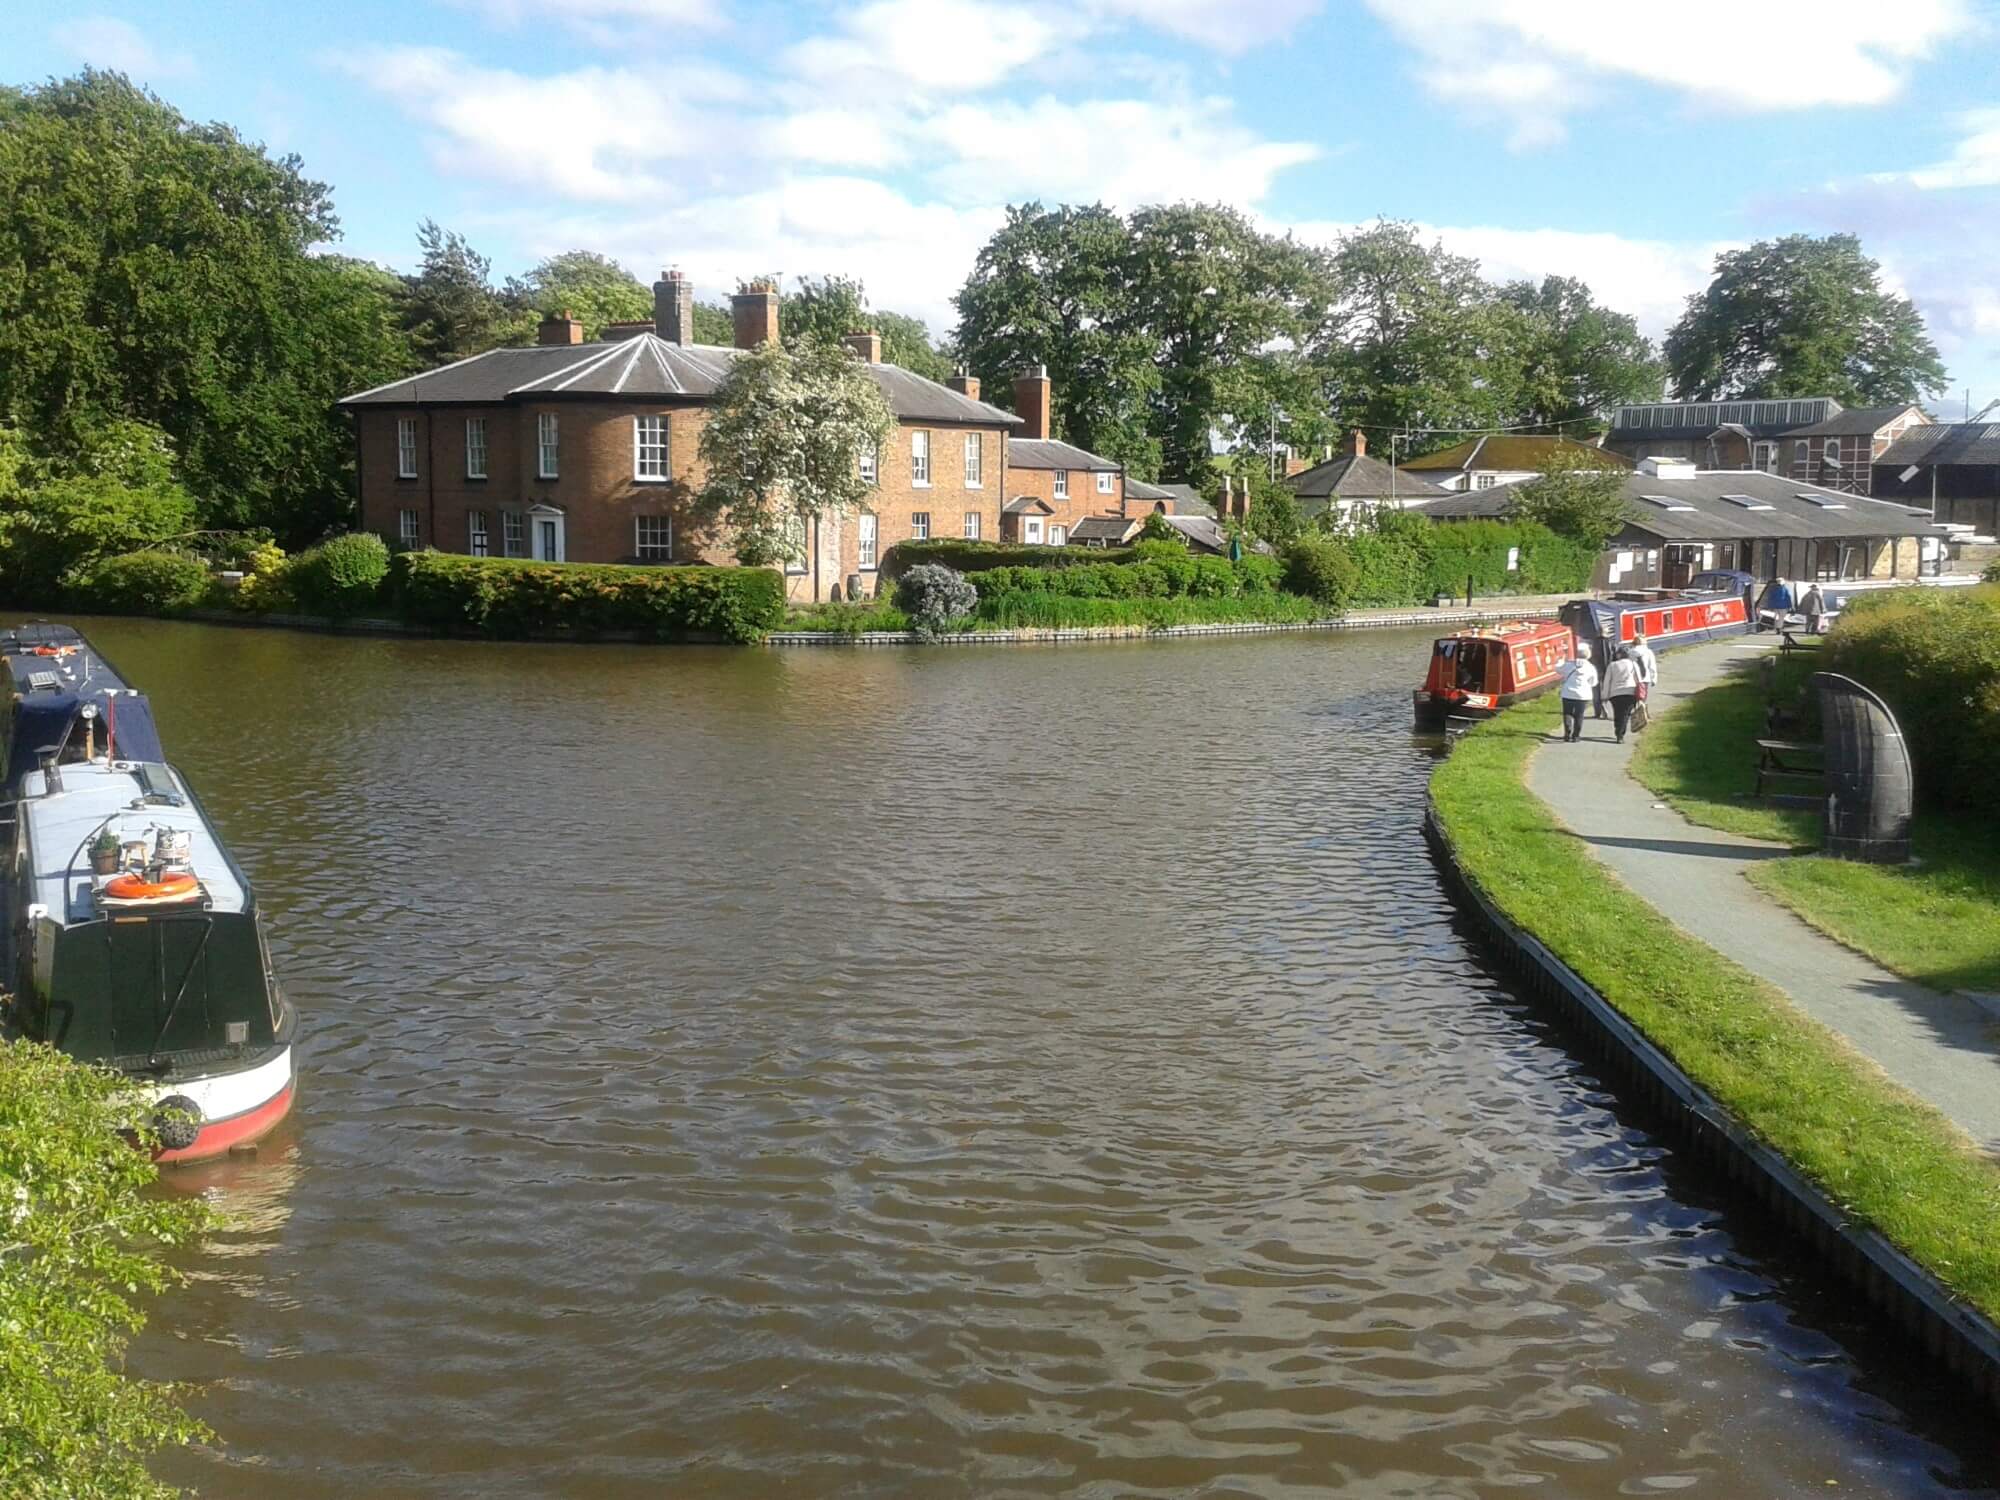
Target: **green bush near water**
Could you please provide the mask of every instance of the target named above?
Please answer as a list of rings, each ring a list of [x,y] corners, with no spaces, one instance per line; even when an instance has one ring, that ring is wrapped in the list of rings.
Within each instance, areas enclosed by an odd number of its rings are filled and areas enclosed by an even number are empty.
[[[1018,544],[948,538],[923,541],[906,541],[892,546],[882,560],[881,574],[884,587],[893,583],[912,567],[926,563],[946,566],[962,574],[973,574],[1001,567],[1021,567],[1057,569],[1132,560],[1136,555],[1134,548],[1099,548]]]
[[[155,1193],[156,1170],[149,1156],[128,1144],[119,1131],[141,1129],[150,1108],[135,1086],[117,1074],[77,1064],[39,1042],[0,1040],[0,1493],[10,1497],[91,1497],[95,1500],[161,1500],[178,1492],[148,1476],[143,1458],[160,1447],[205,1439],[206,1430],[175,1407],[170,1387],[132,1378],[121,1370],[128,1336],[144,1324],[137,1296],[159,1292],[180,1279],[159,1257],[163,1249],[187,1242],[212,1220],[200,1200]]]
[[[982,599],[973,617],[979,628],[1005,629],[1092,628],[1139,626],[1155,629],[1186,625],[1229,623],[1302,623],[1325,618],[1328,612],[1310,600],[1283,593],[1248,594],[1231,597],[1184,596],[1104,597],[1078,596],[1042,591],[1015,591]]]
[[[73,607],[87,612],[171,617],[186,613],[206,603],[213,589],[213,577],[206,562],[193,554],[163,549],[149,549],[103,558],[80,569],[68,577],[66,592]]]
[[[370,533],[353,533],[331,538],[292,558],[284,569],[285,589],[304,612],[338,618],[360,613],[375,605],[389,570],[390,552],[381,538]]]
[[[638,633],[656,639],[709,636],[740,643],[757,641],[784,622],[785,582],[774,569],[740,567],[671,567],[546,563],[415,551],[394,558],[390,592],[406,618],[420,624],[470,628],[494,635]]]
[[[1825,668],[1851,677],[1877,692],[1893,709],[1908,739],[1920,798],[1935,806],[1991,809],[1993,785],[2000,781],[2000,585],[1982,584],[1966,588],[1913,587],[1863,594],[1842,611],[1819,656]]]

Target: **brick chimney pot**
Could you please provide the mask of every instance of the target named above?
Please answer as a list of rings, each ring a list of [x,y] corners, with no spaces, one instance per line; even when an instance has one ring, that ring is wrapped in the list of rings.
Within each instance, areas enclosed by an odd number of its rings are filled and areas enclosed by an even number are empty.
[[[1051,437],[1051,386],[1045,366],[1038,365],[1022,371],[1013,381],[1015,413],[1022,419],[1022,427],[1017,435],[1033,439],[1045,439]]]
[[[549,314],[541,319],[538,329],[538,343],[545,346],[554,345],[575,345],[583,342],[583,325],[566,309],[559,313]]]
[[[693,298],[691,282],[677,269],[666,269],[654,286],[654,311],[653,330],[659,338],[677,345],[691,345],[694,341]]]
[[[851,331],[843,337],[843,344],[868,364],[881,364],[881,339],[879,333],[871,331]]]
[[[962,369],[948,378],[946,382],[948,388],[973,400],[980,399],[981,381]]]
[[[777,292],[770,290],[749,290],[736,293],[732,298],[732,318],[735,347],[746,350],[779,341],[779,314]]]

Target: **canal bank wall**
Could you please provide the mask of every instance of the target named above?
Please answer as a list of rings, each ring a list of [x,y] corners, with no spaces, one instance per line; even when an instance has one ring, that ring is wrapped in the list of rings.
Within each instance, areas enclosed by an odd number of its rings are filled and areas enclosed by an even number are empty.
[[[925,643],[912,632],[772,631],[761,644],[769,646],[858,646],[1058,644],[1116,640],[1148,640],[1488,624],[1515,620],[1556,618],[1561,601],[1538,595],[1512,604],[1477,602],[1469,607],[1365,609],[1317,621],[1231,622],[1154,628],[1142,625],[952,632]],[[280,613],[252,614],[223,610],[197,610],[178,618],[224,625],[350,635],[485,640],[497,638],[472,629],[452,629],[381,617],[333,618]],[[580,633],[555,630],[506,639],[601,644],[732,644],[717,637],[680,637],[667,642],[639,632]]]
[[[1734,1191],[1756,1203],[1804,1245],[1817,1263],[1860,1293],[1873,1311],[1946,1371],[1964,1381],[1986,1408],[2000,1413],[2000,1327],[1870,1225],[1858,1222],[1827,1192],[1741,1122],[1721,1101],[1694,1080],[1607,998],[1581,977],[1536,936],[1504,913],[1468,868],[1434,799],[1427,796],[1423,830],[1445,883],[1486,939],[1538,1000],[1550,1007],[1623,1088]]]

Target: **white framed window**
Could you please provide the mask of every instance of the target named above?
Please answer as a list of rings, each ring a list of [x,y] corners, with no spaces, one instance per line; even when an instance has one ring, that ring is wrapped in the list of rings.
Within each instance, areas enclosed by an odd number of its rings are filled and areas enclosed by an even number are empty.
[[[1067,544],[1068,538],[1067,528],[1061,525],[1051,525],[1049,529],[1048,541],[1051,546],[1062,546]]]
[[[398,478],[412,479],[418,477],[417,419],[413,416],[398,417],[397,426]]]
[[[1489,473],[1479,473],[1474,476],[1474,488],[1481,490],[1492,488],[1496,482],[1496,475]]]
[[[1841,447],[1839,439],[1834,437],[1828,437],[1823,444],[1823,460],[1826,465],[1838,468],[1841,462]]]
[[[1067,498],[1069,491],[1068,483],[1069,477],[1068,472],[1063,470],[1055,470],[1053,474],[1053,493],[1056,498]]]
[[[490,556],[490,543],[487,512],[479,509],[468,511],[468,553],[476,557]]]
[[[1110,494],[1114,492],[1115,473],[1111,471],[1097,471],[1095,476],[1097,492],[1101,494]]]
[[[858,460],[859,477],[866,484],[872,486],[879,484],[879,450],[870,448],[861,453]]]
[[[667,417],[660,415],[642,415],[634,418],[634,480],[640,482],[664,482],[669,478]]]
[[[965,511],[963,518],[963,527],[962,534],[965,539],[976,540],[980,538],[981,532],[981,517],[979,511]]]
[[[672,558],[672,529],[671,518],[666,516],[640,515],[635,518],[635,554],[640,562],[670,562]]]
[[[420,544],[420,520],[418,510],[410,507],[399,510],[399,521],[398,534],[400,543],[407,548],[414,548]]]
[[[467,479],[487,479],[487,420],[481,416],[466,419],[465,430],[465,474]]]
[[[981,434],[969,432],[964,438],[965,483],[967,487],[983,487],[983,444]]]
[[[929,539],[930,531],[930,514],[926,512],[914,512],[911,517],[911,532],[913,540],[923,541]]]
[[[804,517],[795,515],[788,520],[786,528],[789,555],[785,564],[785,571],[790,574],[801,575],[807,572],[808,534]]]
[[[524,517],[520,511],[512,509],[503,509],[501,513],[503,545],[503,556],[510,558],[519,558],[525,556],[525,534]]]
[[[931,434],[926,430],[915,430],[911,436],[911,455],[912,485],[927,488],[931,483],[930,460],[931,448],[930,444]]]
[[[557,413],[543,411],[537,418],[538,462],[538,477],[545,479],[556,479],[559,475],[559,431]]]
[[[1044,541],[1044,525],[1042,517],[1026,516],[1023,520],[1023,541],[1027,543],[1038,544]]]
[[[862,571],[876,570],[879,532],[878,518],[873,514],[863,511],[858,517],[858,566]]]

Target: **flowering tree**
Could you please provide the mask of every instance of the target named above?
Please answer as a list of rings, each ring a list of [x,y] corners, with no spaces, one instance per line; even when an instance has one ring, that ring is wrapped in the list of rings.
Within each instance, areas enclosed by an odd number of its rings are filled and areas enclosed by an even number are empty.
[[[875,456],[895,424],[893,414],[866,366],[838,344],[813,342],[791,350],[768,343],[738,358],[722,385],[699,444],[708,479],[694,501],[698,515],[726,526],[739,561],[752,566],[805,560],[812,525],[824,517],[858,509],[871,487],[862,477],[862,458]]]

